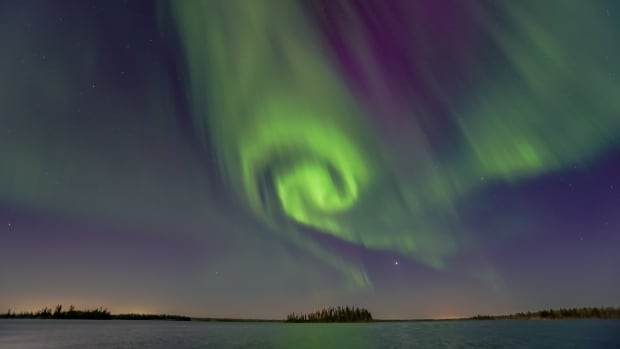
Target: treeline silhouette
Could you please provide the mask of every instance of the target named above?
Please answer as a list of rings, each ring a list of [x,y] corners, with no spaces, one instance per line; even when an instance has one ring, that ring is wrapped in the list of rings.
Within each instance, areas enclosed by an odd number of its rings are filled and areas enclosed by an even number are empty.
[[[581,308],[565,308],[544,310],[533,312],[523,312],[507,315],[492,316],[490,315],[478,315],[472,318],[476,320],[512,319],[620,319],[620,307],[583,307]]]
[[[53,309],[46,307],[35,312],[19,312],[21,313],[12,312],[10,308],[6,314],[0,314],[0,318],[43,319],[82,319],[105,320],[117,319],[120,320],[162,320],[189,321],[192,319],[185,316],[162,314],[111,314],[107,308],[100,307],[90,310],[78,310],[72,305],[67,309],[63,309],[63,305],[58,305]]]
[[[26,318],[49,319],[112,319],[111,313],[107,309],[102,307],[90,310],[76,310],[72,304],[67,311],[63,309],[62,305],[57,305],[53,311],[51,308],[46,307],[35,312],[19,312],[21,313],[11,312],[10,308],[7,313],[1,317],[8,318]]]
[[[368,322],[372,321],[372,316],[370,312],[363,308],[345,306],[347,307],[338,306],[326,308],[308,314],[300,313],[299,314],[293,313],[287,315],[286,322]]]
[[[122,314],[112,315],[112,319],[127,320],[161,320],[182,321],[191,321],[190,317],[178,315],[160,314],[140,314],[131,313],[127,314]]]

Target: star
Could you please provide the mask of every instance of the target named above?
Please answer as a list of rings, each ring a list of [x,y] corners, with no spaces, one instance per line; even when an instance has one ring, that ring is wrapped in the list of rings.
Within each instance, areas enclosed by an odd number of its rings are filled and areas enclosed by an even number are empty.
[[[400,265],[399,264],[399,263],[396,259],[394,262],[395,267],[396,266]]]

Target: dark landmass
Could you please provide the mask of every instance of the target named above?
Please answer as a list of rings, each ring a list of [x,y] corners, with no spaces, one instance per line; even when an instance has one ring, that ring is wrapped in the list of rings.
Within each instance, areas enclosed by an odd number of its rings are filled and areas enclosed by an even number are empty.
[[[54,310],[46,307],[35,312],[21,312],[19,313],[13,312],[9,309],[6,314],[0,314],[0,318],[31,319],[78,319],[101,320],[162,320],[185,321],[191,321],[190,317],[177,315],[159,314],[111,314],[107,309],[102,307],[90,310],[78,310],[72,305],[65,311],[61,305],[57,305]]]
[[[552,320],[575,319],[620,319],[620,307],[590,307],[553,309],[505,315],[478,315],[467,318],[443,319],[403,319],[389,320],[373,319],[371,313],[363,308],[338,306],[322,309],[309,314],[299,313],[291,313],[283,320],[225,318],[193,317],[179,315],[159,314],[112,314],[105,308],[101,307],[89,310],[76,310],[73,305],[67,309],[63,309],[62,305],[58,305],[54,309],[46,307],[35,312],[12,312],[10,308],[6,313],[0,315],[0,319],[78,319],[101,320],[158,320],[181,321],[226,322],[267,322],[308,323],[385,322],[439,321],[488,320]]]
[[[123,314],[111,315],[112,319],[125,320],[159,320],[180,321],[192,321],[193,319],[189,317],[180,315],[160,314],[136,314],[130,313],[128,314]]]
[[[370,322],[373,320],[371,314],[367,309],[347,306],[346,307],[339,306],[335,307],[331,307],[322,309],[309,314],[299,313],[300,314],[292,313],[288,315],[285,321],[288,322]]]
[[[620,319],[620,307],[584,307],[582,308],[570,308],[552,309],[533,312],[511,314],[509,315],[478,315],[467,319],[476,320],[525,320],[568,319]]]

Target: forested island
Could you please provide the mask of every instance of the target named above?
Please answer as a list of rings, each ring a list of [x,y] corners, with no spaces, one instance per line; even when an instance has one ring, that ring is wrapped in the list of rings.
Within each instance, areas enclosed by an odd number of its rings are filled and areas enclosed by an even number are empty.
[[[468,319],[477,320],[528,320],[551,319],[620,319],[620,307],[583,307],[581,308],[565,308],[544,310],[533,312],[523,312],[507,315],[478,315]]]
[[[113,314],[105,308],[101,307],[87,310],[78,310],[72,305],[67,309],[63,309],[63,305],[57,305],[54,309],[46,307],[34,312],[12,312],[10,308],[5,314],[0,314],[0,318],[31,319],[80,319],[103,320],[162,320],[185,321],[191,321],[190,317],[177,315],[161,314]]]
[[[292,313],[286,317],[286,322],[368,322],[373,321],[371,313],[367,309],[347,306],[346,307],[339,306],[335,307],[331,307],[322,309],[309,314],[299,313],[300,314]]]

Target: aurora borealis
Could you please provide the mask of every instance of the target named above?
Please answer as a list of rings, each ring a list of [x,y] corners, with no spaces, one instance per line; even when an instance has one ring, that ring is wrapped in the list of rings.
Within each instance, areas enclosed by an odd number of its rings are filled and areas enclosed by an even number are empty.
[[[47,4],[31,1],[10,1],[0,4],[2,92],[0,96],[0,220],[4,225],[0,241],[0,306],[27,309],[64,302],[129,311],[162,311],[195,315],[278,318],[292,309],[309,310],[335,303],[363,305],[382,318],[444,317],[556,307],[614,305],[620,303],[620,217],[620,44],[619,5],[612,1],[407,1],[358,0],[66,1]]]

